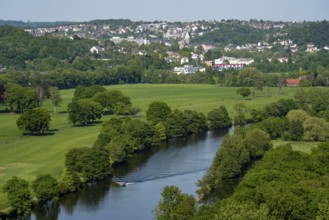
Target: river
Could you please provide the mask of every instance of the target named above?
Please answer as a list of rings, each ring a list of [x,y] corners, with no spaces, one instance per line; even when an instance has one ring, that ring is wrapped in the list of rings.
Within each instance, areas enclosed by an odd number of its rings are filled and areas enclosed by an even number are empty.
[[[116,182],[122,182],[127,183],[126,187],[122,187],[115,184],[110,180],[106,180],[99,183],[90,184],[85,187],[79,192],[70,194],[64,197],[60,200],[58,205],[50,204],[45,205],[43,208],[33,209],[31,215],[28,219],[36,220],[47,219],[79,220],[90,219],[98,220],[105,219],[125,220],[134,219],[144,219],[142,220],[154,219],[154,215],[153,211],[160,199],[163,187],[167,185],[175,185],[179,187],[182,192],[192,194],[196,196],[197,182],[203,176],[210,165],[219,146],[224,136],[233,130],[223,130],[221,131],[210,131],[204,134],[191,136],[172,140],[160,146],[148,151],[140,153],[129,159],[128,163],[116,167],[113,180]]]

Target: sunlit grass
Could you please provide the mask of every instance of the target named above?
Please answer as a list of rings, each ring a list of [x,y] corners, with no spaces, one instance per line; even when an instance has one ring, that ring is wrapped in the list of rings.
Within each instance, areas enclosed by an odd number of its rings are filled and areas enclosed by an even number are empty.
[[[299,151],[307,153],[311,153],[312,149],[317,147],[321,142],[312,142],[294,141],[284,141],[280,139],[281,140],[274,140],[272,141],[273,145],[273,147],[278,147],[283,145],[290,144],[295,151]]]

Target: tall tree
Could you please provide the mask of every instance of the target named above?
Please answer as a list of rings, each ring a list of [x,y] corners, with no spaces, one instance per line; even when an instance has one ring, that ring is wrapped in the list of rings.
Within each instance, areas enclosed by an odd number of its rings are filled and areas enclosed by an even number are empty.
[[[56,87],[51,87],[49,90],[50,94],[50,98],[54,107],[54,113],[57,113],[56,108],[56,107],[60,106],[60,104],[62,101],[62,99],[58,88]]]
[[[1,104],[4,100],[4,95],[6,90],[4,85],[1,81],[0,79],[0,102]]]

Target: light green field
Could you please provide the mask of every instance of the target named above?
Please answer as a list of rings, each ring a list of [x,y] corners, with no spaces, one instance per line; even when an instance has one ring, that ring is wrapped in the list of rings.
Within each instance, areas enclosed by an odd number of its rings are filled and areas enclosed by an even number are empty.
[[[320,142],[296,142],[290,141],[274,140],[273,142],[272,140],[273,146],[274,147],[278,147],[284,145],[289,144],[291,145],[293,150],[298,151],[300,151],[306,153],[311,153],[312,149],[318,146],[319,143],[322,143]]]
[[[60,91],[63,102],[61,106],[57,108],[58,114],[52,114],[52,120],[50,125],[50,129],[55,130],[53,135],[43,136],[23,136],[15,124],[18,115],[7,113],[0,113],[0,188],[10,178],[15,175],[30,181],[34,179],[37,174],[44,173],[49,173],[59,179],[64,166],[64,156],[68,150],[74,147],[87,146],[91,146],[97,137],[101,125],[97,124],[93,126],[81,127],[72,127],[67,120],[67,104],[72,100],[74,89]],[[126,95],[130,97],[133,104],[141,109],[140,115],[142,120],[149,105],[152,101],[164,101],[172,108],[197,110],[196,111],[207,113],[220,105],[226,106],[231,114],[233,113],[233,107],[236,102],[244,102],[247,106],[258,109],[269,103],[274,102],[282,98],[292,98],[294,93],[295,88],[285,88],[282,90],[283,94],[277,94],[276,88],[271,88],[269,92],[269,98],[267,88],[262,92],[256,91],[256,98],[252,100],[243,100],[240,96],[236,94],[236,88],[230,88],[218,87],[214,85],[166,85],[138,84],[136,85],[125,85],[107,86],[106,89],[117,89],[122,91]],[[0,209],[6,206],[6,198],[0,189]],[[48,99],[43,106],[50,111],[54,110]],[[101,121],[107,120],[110,116],[104,116]]]

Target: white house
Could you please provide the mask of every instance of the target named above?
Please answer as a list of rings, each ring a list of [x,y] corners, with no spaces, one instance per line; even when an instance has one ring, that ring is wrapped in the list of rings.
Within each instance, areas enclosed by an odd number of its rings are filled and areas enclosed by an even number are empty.
[[[222,57],[217,59],[216,58],[214,63],[215,65],[224,64],[238,64],[247,65],[247,66],[254,62],[254,59],[250,58],[242,58],[228,57],[224,56]]]
[[[184,64],[189,63],[189,58],[185,57],[182,57],[180,61],[181,65]]]
[[[277,59],[280,63],[287,63],[288,61],[288,57],[281,57]]]
[[[204,58],[203,54],[196,54],[192,53],[191,58],[193,60],[199,61],[203,61],[204,59]]]
[[[91,53],[95,53],[98,54],[103,51],[105,50],[105,49],[99,46],[93,46],[90,50]]]
[[[198,71],[199,69],[199,67],[195,67],[192,65],[185,65],[182,67],[176,67],[174,68],[174,72],[178,74],[185,74],[194,73]]]

